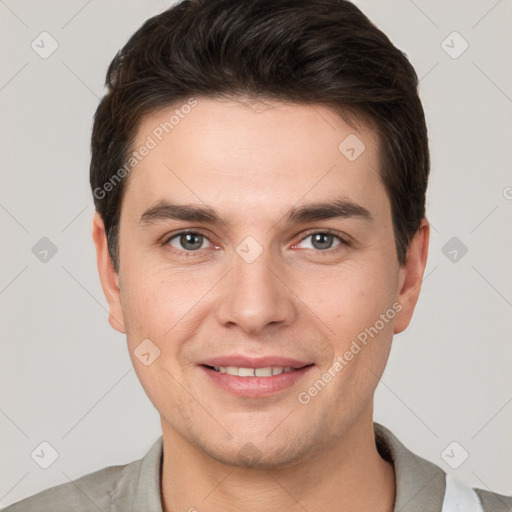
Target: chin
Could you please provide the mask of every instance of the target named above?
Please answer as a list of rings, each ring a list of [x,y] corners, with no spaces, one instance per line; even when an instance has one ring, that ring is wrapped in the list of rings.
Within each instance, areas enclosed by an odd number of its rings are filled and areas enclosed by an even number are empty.
[[[258,443],[249,440],[245,442],[237,442],[236,447],[230,446],[223,447],[218,445],[214,447],[201,447],[201,449],[213,459],[221,463],[239,468],[254,469],[275,469],[294,465],[301,459],[304,452],[304,447],[300,446],[273,446],[268,441],[264,444]]]
[[[227,465],[241,468],[264,469],[272,469],[290,467],[302,462],[314,451],[313,440],[307,436],[301,435],[296,431],[283,431],[279,433],[267,429],[256,432],[240,431],[232,433],[232,437],[224,436],[220,439],[212,436],[189,438],[189,442],[195,445],[197,449],[218,462]]]

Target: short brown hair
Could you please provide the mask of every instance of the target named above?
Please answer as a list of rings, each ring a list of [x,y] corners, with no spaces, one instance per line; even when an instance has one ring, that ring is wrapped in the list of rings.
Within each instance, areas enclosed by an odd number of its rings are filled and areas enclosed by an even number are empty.
[[[233,97],[240,96],[328,106],[339,113],[355,113],[372,122],[378,134],[381,158],[381,177],[390,198],[397,256],[401,266],[405,263],[407,248],[425,215],[425,197],[430,166],[426,123],[418,91],[418,78],[408,59],[355,5],[345,0],[184,0],[158,15],[148,19],[117,54],[109,66],[106,79],[107,91],[96,111],[92,133],[90,179],[96,209],[104,220],[109,250],[115,270],[119,271],[119,226],[122,198],[130,174],[123,172],[143,116],[193,97]]]

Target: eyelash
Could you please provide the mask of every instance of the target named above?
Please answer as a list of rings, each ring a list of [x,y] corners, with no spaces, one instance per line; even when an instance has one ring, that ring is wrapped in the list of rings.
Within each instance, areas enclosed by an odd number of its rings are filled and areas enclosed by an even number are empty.
[[[304,236],[296,243],[291,247],[295,247],[310,237],[317,234],[322,234],[331,235],[340,242],[338,245],[324,250],[309,249],[314,251],[321,256],[326,256],[330,255],[335,251],[342,246],[350,246],[351,244],[345,239],[335,232],[327,229],[327,230],[312,231]],[[189,230],[185,230],[174,234],[166,238],[162,245],[168,248],[173,253],[179,256],[185,255],[185,257],[198,256],[206,249],[201,249],[193,251],[181,250],[175,248],[168,244],[170,241],[176,238],[186,234],[200,235],[213,244],[205,234],[198,230],[194,231]]]

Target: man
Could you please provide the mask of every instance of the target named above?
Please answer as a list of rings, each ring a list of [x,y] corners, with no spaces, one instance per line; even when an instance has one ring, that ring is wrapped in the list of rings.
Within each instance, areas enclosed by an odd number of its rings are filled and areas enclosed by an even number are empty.
[[[97,212],[92,226],[99,273],[110,311],[109,323],[126,337],[135,371],[161,418],[162,436],[143,459],[124,466],[110,467],[30,497],[6,510],[260,511],[512,511],[512,498],[466,487],[445,474],[440,468],[408,451],[387,429],[373,422],[373,396],[390,352],[393,335],[407,329],[417,301],[427,258],[429,226],[424,213],[429,167],[427,133],[414,70],[406,58],[353,4],[339,0],[194,0],[180,3],[146,22],[114,59],[107,73],[108,92],[97,109],[92,138],[91,184]]]

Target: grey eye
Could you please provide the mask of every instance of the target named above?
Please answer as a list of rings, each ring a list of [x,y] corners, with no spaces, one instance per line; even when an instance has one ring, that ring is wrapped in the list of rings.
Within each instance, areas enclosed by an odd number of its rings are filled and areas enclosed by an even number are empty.
[[[198,233],[189,232],[187,233],[180,233],[171,238],[169,242],[173,247],[179,250],[194,251],[202,248],[203,243],[207,240],[204,236]]]
[[[329,233],[319,232],[310,235],[304,238],[301,242],[302,245],[307,240],[312,240],[307,248],[311,248],[319,250],[324,250],[329,249],[341,243],[339,237]],[[337,238],[338,243],[334,244]]]

